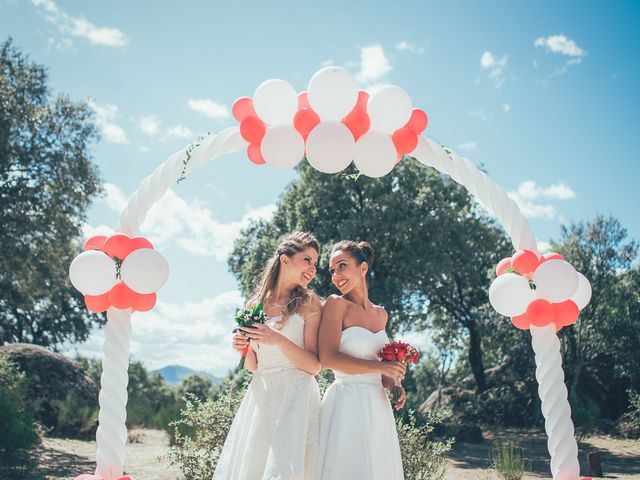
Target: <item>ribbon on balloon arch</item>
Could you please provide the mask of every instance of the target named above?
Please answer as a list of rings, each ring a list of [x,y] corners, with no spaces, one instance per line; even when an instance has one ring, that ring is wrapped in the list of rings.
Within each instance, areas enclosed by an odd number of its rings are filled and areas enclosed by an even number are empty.
[[[588,281],[558,256],[539,256],[535,238],[526,219],[512,199],[471,161],[422,134],[429,122],[423,110],[413,108],[409,95],[398,86],[386,86],[370,95],[358,89],[356,81],[347,70],[337,67],[326,67],[314,74],[305,92],[298,93],[285,80],[271,79],[258,86],[252,98],[242,96],[233,104],[232,111],[240,125],[210,135],[174,153],[141,183],[137,191],[129,198],[116,230],[134,241],[149,209],[175,183],[208,161],[245,149],[251,162],[281,169],[293,168],[305,157],[315,169],[325,173],[338,173],[354,163],[360,173],[370,177],[385,176],[405,154],[449,176],[464,187],[500,221],[517,252],[498,266],[498,277],[491,285],[490,296],[497,311],[513,318],[513,323],[519,328],[529,328],[536,362],[536,371],[551,460],[551,472],[555,480],[576,480],[580,479],[577,448],[564,379],[557,329],[567,326],[577,318],[576,311],[588,303],[590,292]],[[118,480],[122,477],[126,436],[126,394],[131,308],[118,308],[112,304],[108,309],[101,382],[99,428],[97,433],[96,474],[103,480]],[[514,291],[520,302],[515,305],[509,297]],[[101,256],[98,262],[107,269],[107,263]],[[128,261],[126,256],[122,260],[121,268]],[[562,282],[569,279],[570,288]],[[126,285],[127,278],[118,279]]]

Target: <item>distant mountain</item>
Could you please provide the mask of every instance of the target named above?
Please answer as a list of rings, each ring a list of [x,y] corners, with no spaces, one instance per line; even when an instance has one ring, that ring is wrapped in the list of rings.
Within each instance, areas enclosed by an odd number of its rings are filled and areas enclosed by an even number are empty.
[[[222,379],[206,372],[196,371],[184,366],[178,365],[170,365],[157,370],[154,370],[153,373],[159,373],[164,379],[168,383],[175,386],[179,384],[185,378],[191,375],[198,375],[210,379],[214,384],[218,384],[222,383]]]

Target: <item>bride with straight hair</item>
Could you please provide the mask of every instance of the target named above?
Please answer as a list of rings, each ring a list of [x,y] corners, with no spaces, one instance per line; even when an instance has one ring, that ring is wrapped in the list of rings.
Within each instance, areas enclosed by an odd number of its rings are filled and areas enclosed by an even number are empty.
[[[335,382],[326,390],[322,403],[320,441],[320,480],[402,480],[404,476],[397,432],[392,407],[384,388],[393,389],[395,379],[404,378],[406,367],[400,362],[379,361],[377,354],[389,341],[386,331],[388,315],[384,308],[373,303],[368,296],[368,276],[373,260],[373,249],[369,243],[344,240],[334,245],[329,263],[332,282],[342,295],[331,295],[325,302],[319,332],[319,354],[323,367],[330,368],[335,372]],[[402,388],[395,408],[403,408],[406,398]]]
[[[315,276],[320,247],[315,237],[307,232],[296,232],[286,236],[266,264],[255,290],[247,305],[250,308],[262,303],[269,319],[266,323],[243,328],[233,336],[234,348],[239,351],[250,345],[244,367],[254,373],[226,439],[213,476],[213,480],[315,480],[318,472],[318,453],[320,398],[319,386],[315,378],[321,367],[317,352],[317,338],[322,306],[321,301],[308,286]]]

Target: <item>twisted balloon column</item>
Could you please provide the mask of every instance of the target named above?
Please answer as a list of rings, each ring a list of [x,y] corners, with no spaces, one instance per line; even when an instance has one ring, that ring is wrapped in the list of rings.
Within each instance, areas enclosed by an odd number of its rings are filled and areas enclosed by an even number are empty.
[[[116,480],[122,477],[124,462],[124,449],[127,438],[126,415],[129,351],[131,332],[131,311],[112,308],[107,311],[107,320],[103,350],[101,385],[99,397],[99,424],[96,435],[97,446],[96,459],[96,475],[105,480]],[[132,237],[136,236],[149,210],[179,178],[207,161],[244,148],[247,144],[240,138],[238,127],[231,127],[218,134],[211,134],[192,149],[186,148],[173,154],[150,175],[143,180],[138,189],[129,199],[116,230]]]
[[[551,472],[555,480],[579,480],[578,452],[564,378],[559,340],[556,333],[555,324],[544,327],[531,326],[532,343],[537,367],[536,376],[539,386],[538,390],[542,403],[542,412],[545,419],[545,429],[548,436],[548,448],[551,458]],[[487,174],[481,171],[469,160],[450,150],[445,149],[432,139],[421,136],[417,147],[410,155],[422,163],[450,176],[454,180],[462,185],[486,207],[494,213],[505,228],[516,250],[530,250],[538,253],[536,240],[530,229],[527,219],[520,211],[516,203],[507,195],[505,191],[494,183]]]

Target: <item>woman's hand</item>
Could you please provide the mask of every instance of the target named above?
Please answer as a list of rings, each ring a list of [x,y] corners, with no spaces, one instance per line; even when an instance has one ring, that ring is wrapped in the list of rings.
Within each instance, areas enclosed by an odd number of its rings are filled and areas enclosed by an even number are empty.
[[[248,344],[249,346],[249,340],[246,335],[240,332],[238,332],[233,335],[233,348],[237,351],[241,353]]]
[[[406,367],[402,362],[394,361],[380,361],[380,373],[388,377],[401,379],[405,377]]]
[[[268,326],[263,324],[255,324],[250,327],[239,327],[245,333],[249,339],[265,345],[273,345],[277,346],[283,342],[285,338],[282,334]]]
[[[399,394],[399,395],[398,399],[394,405],[397,411],[404,407],[405,404],[407,399],[405,390],[402,386],[398,386]]]

